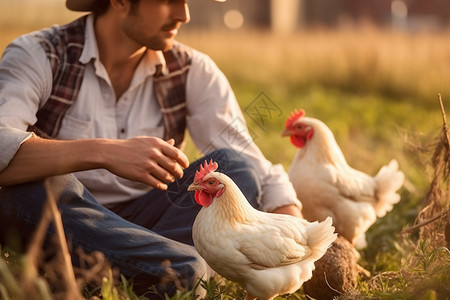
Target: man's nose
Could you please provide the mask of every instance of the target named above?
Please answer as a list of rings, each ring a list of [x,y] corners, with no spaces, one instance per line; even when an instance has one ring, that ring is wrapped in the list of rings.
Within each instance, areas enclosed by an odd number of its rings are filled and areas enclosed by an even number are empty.
[[[172,15],[173,19],[179,22],[186,23],[188,23],[190,20],[190,14],[188,4],[184,1],[177,1],[177,2],[173,7],[173,11]]]

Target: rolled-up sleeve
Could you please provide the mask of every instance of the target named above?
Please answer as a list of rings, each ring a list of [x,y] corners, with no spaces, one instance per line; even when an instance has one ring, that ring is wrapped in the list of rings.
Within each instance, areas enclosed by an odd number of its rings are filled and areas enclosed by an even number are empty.
[[[2,139],[0,143],[0,172],[4,170],[15,155],[21,144],[27,140],[35,134],[27,132],[13,128],[4,127],[0,127],[0,135]]]
[[[196,147],[204,153],[221,148],[231,148],[244,155],[252,161],[256,168],[262,184],[261,211],[271,211],[281,206],[292,205],[302,206],[297,198],[296,193],[282,165],[272,163],[268,161],[253,140],[248,131],[246,123],[241,110],[227,79],[212,60],[205,54],[194,51],[192,65],[188,75],[187,86],[187,104],[189,113],[188,124],[189,133]]]
[[[44,51],[35,39],[28,35],[17,39],[7,46],[0,61],[0,172],[4,169],[13,158],[22,143],[31,137],[31,133],[26,131],[28,127],[36,122],[36,113],[38,109],[49,96],[51,92],[52,78],[50,66],[47,59]]]

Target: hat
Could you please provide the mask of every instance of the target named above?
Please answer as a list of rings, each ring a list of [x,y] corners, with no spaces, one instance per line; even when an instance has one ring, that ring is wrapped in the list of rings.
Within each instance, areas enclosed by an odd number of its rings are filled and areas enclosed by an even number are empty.
[[[91,11],[93,3],[97,0],[66,0],[66,7],[71,10],[74,11]],[[227,0],[214,0],[220,2],[224,2]]]
[[[74,11],[90,11],[95,0],[66,0],[66,7],[71,10]]]

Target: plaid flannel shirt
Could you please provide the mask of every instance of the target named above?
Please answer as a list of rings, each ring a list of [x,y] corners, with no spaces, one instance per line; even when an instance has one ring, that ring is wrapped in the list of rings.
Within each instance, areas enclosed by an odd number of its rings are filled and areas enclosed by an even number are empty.
[[[66,112],[76,100],[83,79],[84,65],[78,61],[84,48],[86,20],[87,15],[63,26],[57,26],[34,33],[46,53],[51,65],[53,77],[53,82],[51,94],[48,100],[37,112],[37,122],[28,129],[43,137],[54,138],[60,129],[62,120]],[[174,138],[176,147],[182,147],[185,133],[187,112],[185,83],[191,62],[192,54],[189,47],[176,42],[171,49],[163,53],[168,71],[166,75],[162,73],[162,65],[157,65],[154,77],[154,86],[156,97],[161,108],[165,130],[164,139]]]

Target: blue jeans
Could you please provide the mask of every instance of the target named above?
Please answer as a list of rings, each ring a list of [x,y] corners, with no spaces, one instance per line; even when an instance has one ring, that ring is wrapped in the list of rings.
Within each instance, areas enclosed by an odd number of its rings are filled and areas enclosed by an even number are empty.
[[[199,278],[209,278],[208,266],[195,250],[192,240],[192,225],[197,214],[201,207],[195,203],[192,192],[187,192],[187,186],[192,183],[195,172],[204,161],[212,159],[220,164],[218,171],[226,174],[235,181],[254,207],[258,209],[261,190],[261,186],[253,165],[236,152],[228,149],[222,149],[213,152],[191,164],[185,171],[183,177],[169,185],[167,192],[154,189],[138,199],[106,208],[98,203],[86,188],[72,175],[57,176],[48,179],[52,187],[63,191],[57,202],[61,213],[66,237],[72,249],[80,248],[86,253],[101,251],[112,265],[118,268],[123,275],[133,281],[135,291],[138,295],[148,291],[149,286],[154,285],[160,294],[165,293],[172,295],[176,290],[174,282],[162,283],[161,278],[167,278],[167,262],[178,277],[179,283],[189,290],[196,284]],[[11,237],[19,237],[22,247],[26,247],[41,217],[42,209],[46,199],[46,192],[43,181],[0,188],[0,242],[7,245]],[[45,244],[50,242],[55,230],[50,226]],[[71,253],[74,265],[78,264],[77,254]]]

